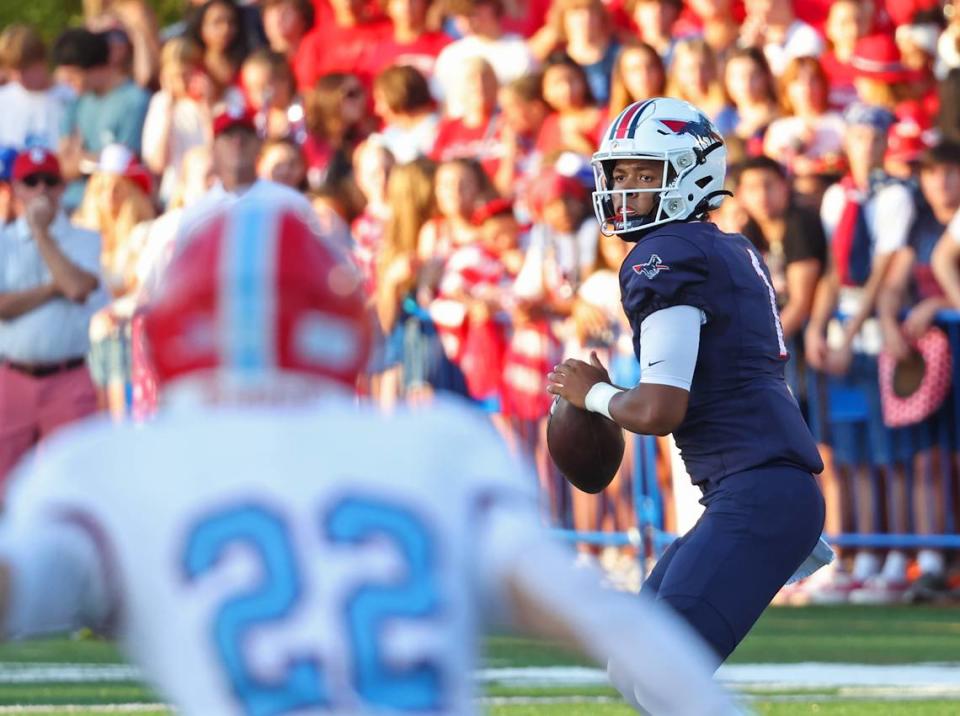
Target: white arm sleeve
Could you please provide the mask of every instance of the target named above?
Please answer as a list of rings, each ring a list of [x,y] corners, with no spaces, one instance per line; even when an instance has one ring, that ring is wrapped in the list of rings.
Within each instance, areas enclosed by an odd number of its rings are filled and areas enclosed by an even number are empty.
[[[690,390],[699,350],[700,328],[706,321],[706,314],[700,309],[685,305],[678,305],[656,311],[643,320],[641,327],[641,377],[639,382],[666,385]]]
[[[716,657],[683,620],[645,595],[627,594],[601,588],[602,575],[596,570],[573,567],[573,551],[565,549],[537,527],[536,517],[529,510],[491,507],[482,523],[478,566],[490,588],[497,593],[500,610],[510,624],[528,633],[539,630],[519,621],[513,612],[519,598],[546,622],[557,624],[572,643],[568,643],[601,665],[608,665],[613,682],[635,708],[663,716],[729,716],[742,713],[711,675],[718,665]]]
[[[70,631],[81,626],[98,624],[108,612],[105,586],[101,578],[102,572],[98,553],[92,539],[83,529],[65,522],[48,521],[37,529],[4,529],[0,537],[0,563],[5,571],[8,591],[7,608],[2,616],[3,635],[8,638],[19,638]]]

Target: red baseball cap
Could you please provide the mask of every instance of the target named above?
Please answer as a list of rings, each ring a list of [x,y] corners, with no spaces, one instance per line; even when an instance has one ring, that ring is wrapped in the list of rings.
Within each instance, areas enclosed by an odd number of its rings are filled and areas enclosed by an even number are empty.
[[[11,178],[15,181],[21,181],[29,176],[42,173],[62,178],[59,161],[54,153],[44,147],[33,147],[21,152],[14,161]]]
[[[227,131],[239,127],[247,129],[255,133],[257,129],[256,122],[256,114],[251,108],[243,106],[230,106],[216,114],[213,120],[213,134],[215,138]]]

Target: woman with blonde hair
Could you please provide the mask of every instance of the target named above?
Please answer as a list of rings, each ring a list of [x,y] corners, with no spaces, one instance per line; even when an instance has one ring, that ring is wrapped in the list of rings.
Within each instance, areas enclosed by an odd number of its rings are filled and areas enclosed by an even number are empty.
[[[411,162],[394,166],[386,184],[386,203],[389,208],[389,217],[374,268],[374,301],[377,315],[384,333],[388,335],[397,327],[402,312],[401,305],[404,299],[415,287],[418,262],[418,243],[421,230],[436,212],[434,182],[437,166],[432,160],[422,157]]]
[[[73,218],[78,225],[98,231],[101,236],[101,266],[108,290],[115,296],[127,292],[136,260],[137,248],[127,245],[134,226],[143,221],[155,218],[156,210],[152,200],[152,182],[146,169],[124,145],[114,144],[104,148],[96,169],[91,176],[82,201]]]
[[[622,47],[612,69],[607,116],[615,117],[632,103],[651,97],[661,96],[665,95],[666,75],[662,59],[653,47],[643,42],[637,42]]]
[[[142,136],[143,158],[146,165],[153,173],[161,177],[159,192],[161,203],[167,204],[178,180],[179,169],[186,154],[192,148],[205,145],[212,140],[212,120],[214,96],[213,84],[204,69],[202,48],[187,37],[177,37],[166,42],[161,50],[160,90],[151,97],[144,123]]]
[[[414,364],[405,347],[408,321],[411,317],[410,310],[417,304],[413,295],[416,290],[418,267],[417,246],[421,231],[436,211],[436,200],[433,187],[438,165],[425,157],[419,157],[411,162],[395,165],[387,179],[386,202],[390,216],[374,266],[373,306],[384,336],[383,355],[380,362],[381,371],[374,388],[382,404],[390,405],[404,391],[403,386],[413,381],[422,386],[426,381],[423,364]],[[418,332],[413,331],[410,338],[418,338]]]
[[[114,298],[126,294],[136,281],[135,269],[142,246],[133,246],[132,238],[143,236],[142,232],[133,232],[137,224],[155,218],[156,213],[151,197],[152,186],[149,175],[130,150],[122,145],[115,144],[104,147],[96,170],[90,178],[82,202],[72,220],[79,225],[98,231],[101,236],[101,269],[106,285]],[[100,404],[118,418],[127,412],[127,398],[131,375],[128,324],[115,321],[108,307],[93,316],[89,326],[91,349],[88,364],[97,390]]]
[[[718,63],[714,52],[703,38],[690,38],[678,42],[674,49],[673,58],[667,78],[666,95],[685,100],[702,109],[714,123],[722,135],[733,133],[736,123],[736,112],[730,104],[721,81]]]

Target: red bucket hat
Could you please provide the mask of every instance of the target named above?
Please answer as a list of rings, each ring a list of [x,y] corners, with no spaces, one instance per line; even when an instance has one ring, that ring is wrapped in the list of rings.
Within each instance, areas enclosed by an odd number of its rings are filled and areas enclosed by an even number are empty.
[[[947,335],[940,328],[932,327],[915,343],[910,356],[898,362],[884,350],[878,355],[879,380],[882,412],[885,425],[894,428],[919,423],[932,415],[941,405],[950,391],[952,372],[952,358]]]
[[[850,63],[857,77],[864,77],[886,82],[905,82],[915,80],[919,74],[903,65],[901,54],[895,40],[891,35],[884,33],[878,33],[860,38],[857,42]]]

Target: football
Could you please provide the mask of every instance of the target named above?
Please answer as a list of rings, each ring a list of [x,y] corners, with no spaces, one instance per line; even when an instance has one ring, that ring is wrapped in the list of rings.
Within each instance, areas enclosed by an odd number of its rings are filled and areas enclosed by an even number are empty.
[[[623,458],[625,446],[622,428],[602,415],[577,408],[565,399],[558,398],[553,406],[547,427],[547,444],[551,457],[561,472],[571,484],[581,491],[593,494],[598,493],[610,484],[618,469]]]

